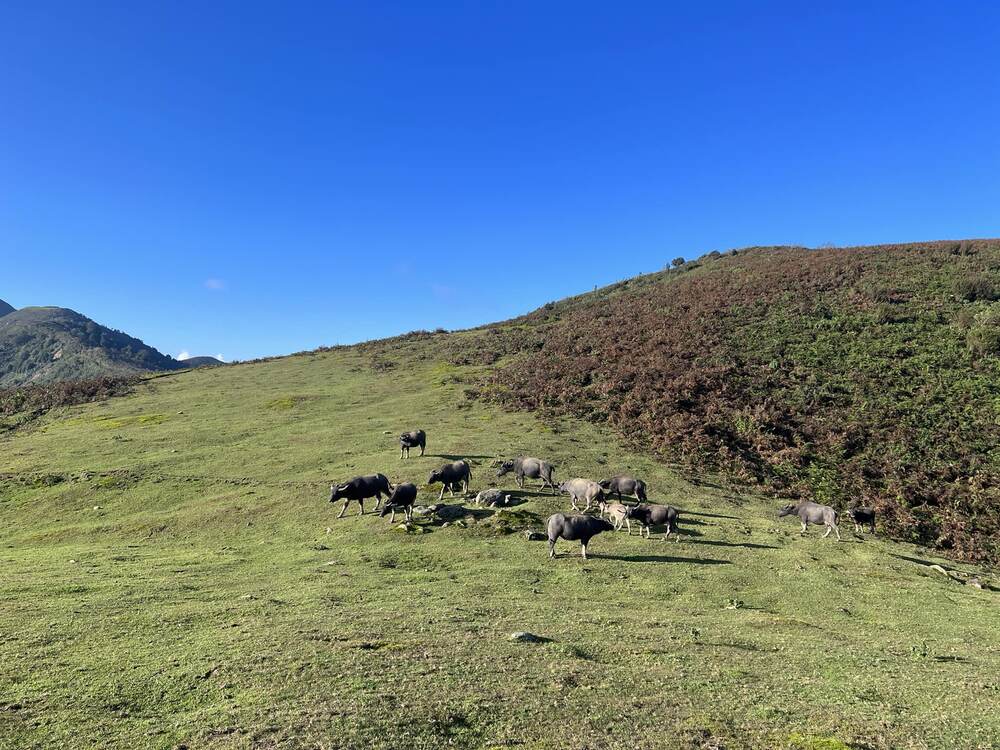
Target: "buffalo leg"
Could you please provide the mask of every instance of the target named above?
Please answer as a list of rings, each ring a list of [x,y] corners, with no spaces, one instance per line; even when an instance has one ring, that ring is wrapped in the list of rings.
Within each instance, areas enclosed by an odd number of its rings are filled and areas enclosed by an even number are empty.
[[[549,548],[549,555],[550,559],[554,559],[555,555],[554,551],[555,547],[555,539],[549,538],[548,542]]]
[[[630,537],[632,535],[630,522],[628,518],[627,517],[623,520],[626,525],[628,532],[628,533]],[[621,528],[620,524],[619,526],[619,530]]]
[[[337,517],[338,519],[343,517],[345,515],[349,500],[345,498],[345,499],[340,512]]]
[[[445,489],[445,485],[443,484],[438,498],[439,502],[443,500],[443,496]]]
[[[394,523],[395,513],[395,507],[392,507],[391,510],[390,520],[390,524]]]
[[[587,542],[581,542],[581,552],[583,559],[587,559]]]
[[[800,536],[806,533],[807,527],[808,524],[806,522],[802,522],[802,527],[800,532]]]
[[[363,515],[364,513],[364,509],[363,505],[364,501],[363,499],[359,499],[359,514],[357,515]]]

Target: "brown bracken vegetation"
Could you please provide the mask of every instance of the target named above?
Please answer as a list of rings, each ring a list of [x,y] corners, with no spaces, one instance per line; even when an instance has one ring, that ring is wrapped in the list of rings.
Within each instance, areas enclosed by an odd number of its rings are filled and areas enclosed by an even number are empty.
[[[883,530],[898,538],[932,545],[964,559],[998,559],[1000,533],[1000,267],[1000,240],[814,250],[790,247],[754,248],[709,256],[544,307],[523,318],[485,330],[454,360],[486,364],[505,357],[473,395],[523,409],[570,414],[610,425],[633,444],[691,468],[715,470],[786,496],[813,498],[844,510],[864,503],[878,508]]]

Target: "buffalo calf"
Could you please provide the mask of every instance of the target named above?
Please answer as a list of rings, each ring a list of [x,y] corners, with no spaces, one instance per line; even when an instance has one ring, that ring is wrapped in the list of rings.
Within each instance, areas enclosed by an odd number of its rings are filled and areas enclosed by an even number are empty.
[[[863,532],[866,525],[870,528],[870,533],[875,533],[876,511],[870,508],[855,508],[847,511],[847,515],[851,518],[855,526],[855,532]]]
[[[402,483],[396,486],[391,496],[385,501],[380,514],[383,518],[387,513],[391,513],[390,519],[390,523],[394,523],[395,513],[398,509],[404,513],[405,521],[409,523],[412,519],[413,506],[417,496],[418,490],[415,484],[411,483]]]

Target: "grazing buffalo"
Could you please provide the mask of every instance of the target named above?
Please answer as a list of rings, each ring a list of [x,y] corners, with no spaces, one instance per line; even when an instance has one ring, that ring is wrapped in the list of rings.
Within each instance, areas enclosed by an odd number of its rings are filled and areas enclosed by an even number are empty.
[[[399,436],[400,450],[400,458],[409,457],[410,448],[420,447],[420,456],[424,455],[426,444],[426,434],[422,429],[412,431],[403,433]]]
[[[640,502],[647,502],[645,482],[628,475],[617,475],[599,483],[601,487],[609,496],[613,494],[617,495],[619,501],[622,501],[624,495],[633,497]]]
[[[547,531],[550,559],[555,557],[555,544],[557,539],[561,538],[571,541],[579,540],[581,544],[581,554],[585,560],[587,556],[587,546],[592,537],[604,531],[610,531],[614,529],[612,524],[598,517],[583,515],[566,515],[558,513],[549,517],[547,524]]]
[[[387,513],[391,513],[390,519],[390,523],[394,523],[395,513],[398,509],[403,511],[406,522],[410,522],[412,519],[413,505],[417,497],[418,490],[415,484],[411,483],[402,483],[396,486],[391,496],[387,499],[382,508],[380,515],[384,517]]]
[[[864,526],[869,526],[871,533],[875,533],[876,511],[870,508],[855,508],[847,511],[847,513],[854,523],[855,527],[855,532],[863,532]]]
[[[359,476],[345,483],[337,485],[331,485],[330,503],[343,499],[344,503],[338,518],[343,517],[351,500],[357,500],[360,507],[359,515],[364,513],[363,503],[366,498],[376,497],[376,503],[375,510],[378,510],[383,493],[387,496],[391,494],[393,486],[383,474]]]
[[[603,500],[603,492],[600,485],[596,482],[581,478],[573,478],[564,482],[559,485],[559,490],[569,494],[571,498],[571,503],[574,510],[579,510],[577,503],[579,501],[586,501],[586,506],[584,512],[590,509],[592,503],[601,503]]]
[[[476,505],[486,505],[487,507],[504,506],[509,504],[511,496],[496,488],[492,488],[482,491],[477,494],[474,501]]]
[[[677,532],[678,511],[675,507],[651,504],[641,504],[629,509],[628,517],[641,525],[639,535],[641,536],[644,529],[648,540],[651,526],[666,526],[666,531],[663,539],[666,540],[672,532]]]
[[[555,467],[550,463],[536,458],[526,457],[520,457],[505,461],[501,464],[497,472],[497,478],[514,471],[518,487],[523,488],[525,478],[541,479],[543,489],[547,485],[551,488],[552,494],[556,494],[556,489],[553,478]]]
[[[608,513],[609,521],[613,524],[615,531],[619,531],[623,525],[627,527],[629,535],[631,535],[631,528],[630,519],[632,506],[627,506],[621,503],[615,502],[603,504],[602,513],[605,511]]]
[[[832,507],[807,501],[785,506],[779,510],[778,518],[796,514],[802,523],[801,535],[805,533],[809,524],[824,525],[828,528],[822,538],[826,538],[832,531],[836,532],[837,541],[841,539],[837,525],[838,519],[838,514]]]
[[[467,461],[459,460],[442,466],[438,469],[430,472],[427,484],[433,484],[439,482],[443,484],[439,498],[439,502],[443,497],[444,492],[447,488],[450,494],[454,496],[454,489],[456,485],[462,485],[463,494],[468,492],[471,475],[471,468]]]

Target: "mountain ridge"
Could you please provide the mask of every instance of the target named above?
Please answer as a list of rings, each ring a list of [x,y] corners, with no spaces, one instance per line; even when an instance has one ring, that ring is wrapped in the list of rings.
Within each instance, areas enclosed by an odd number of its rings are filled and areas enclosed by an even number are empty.
[[[182,365],[136,338],[97,323],[79,312],[66,308],[47,306],[32,306],[6,312],[0,319],[0,387],[49,383],[64,380],[77,380],[100,376],[120,376],[143,372],[179,369]]]

